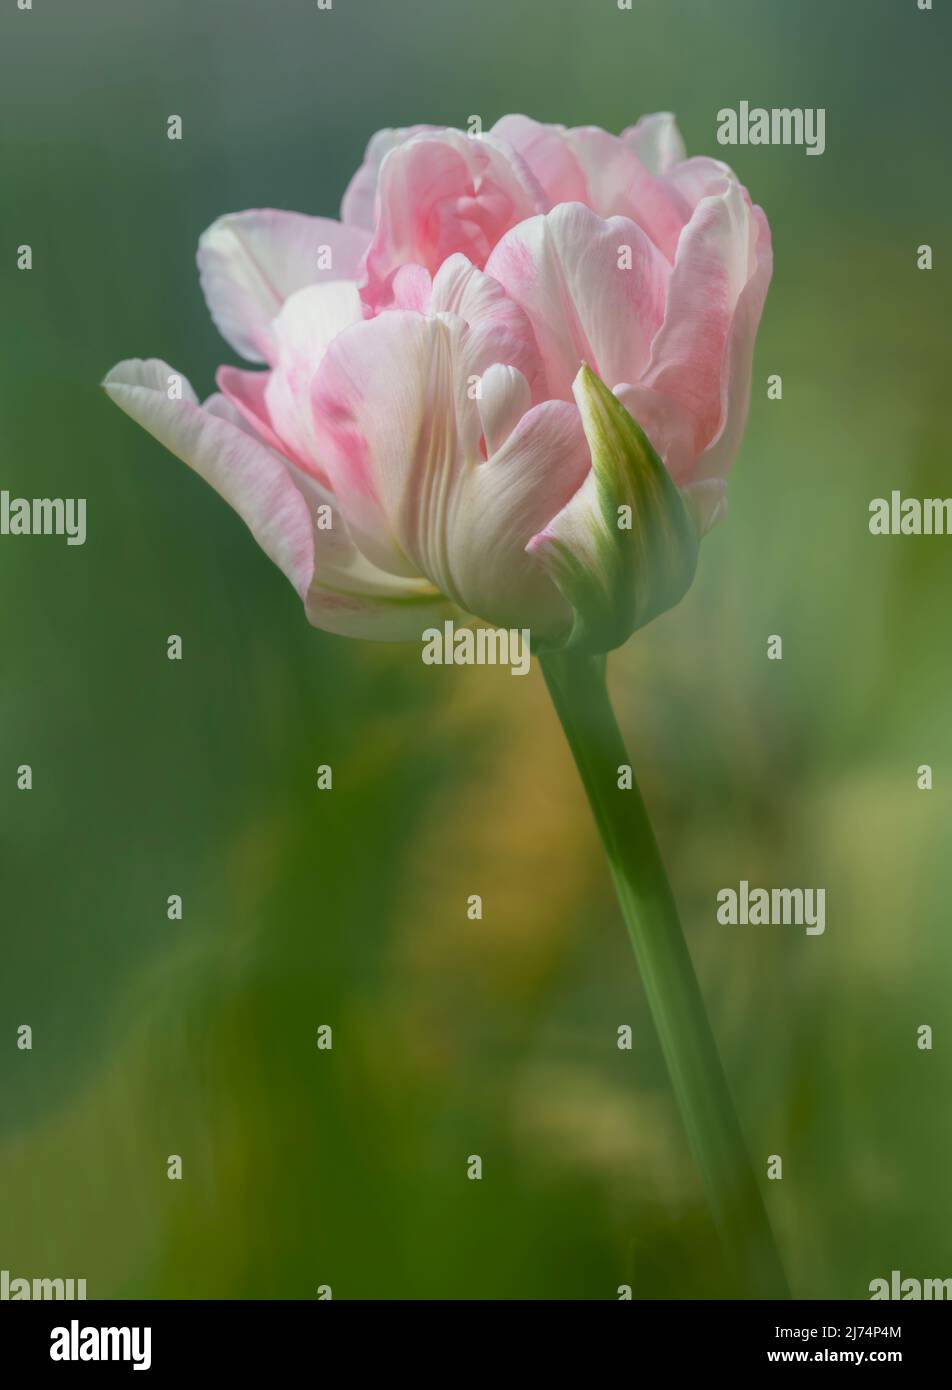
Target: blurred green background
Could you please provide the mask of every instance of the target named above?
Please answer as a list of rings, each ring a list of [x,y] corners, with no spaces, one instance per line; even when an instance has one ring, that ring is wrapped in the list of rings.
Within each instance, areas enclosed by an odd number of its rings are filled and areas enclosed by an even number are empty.
[[[657,828],[756,1167],[782,1154],[784,1180],[763,1185],[794,1288],[801,1297],[865,1298],[872,1277],[952,1275],[949,828],[952,540],[869,537],[868,500],[895,487],[914,497],[949,494],[947,94],[948,5],[923,14],[912,0],[638,0],[629,14],[610,1],[336,0],[328,13],[309,0],[39,0],[25,13],[8,0],[0,17],[3,154],[2,485],[14,494],[87,497],[88,543],[0,538],[3,925],[0,994],[0,1265],[17,1275],[87,1277],[90,1296],[311,1298],[326,1283],[337,1298],[612,1298],[628,1282],[637,1298],[731,1295],[585,802],[538,673],[423,668],[415,648],[352,643],[309,630],[292,590],[214,494],[106,401],[97,382],[121,357],[163,356],[207,395],[217,363],[233,359],[206,316],[193,263],[197,236],[221,212],[267,205],[332,215],[370,134],[380,126],[495,118],[509,111],[619,130],[648,110],[675,110],[692,153],[716,153],[716,110],[750,104],[827,108],[827,153],[772,147],[725,151],[773,223],[777,268],[758,345],[750,427],[732,479],[729,519],[708,539],[690,596],[610,661],[617,708]],[[717,926],[714,894],[739,882],[827,888],[827,932]],[[316,791],[315,767],[333,765],[334,791]],[[921,242],[937,249],[932,273],[915,268]],[[484,921],[467,921],[466,898],[483,894]],[[767,374],[783,375],[783,401],[767,401]],[[184,661],[165,659],[170,633],[184,637]],[[766,660],[768,635],[783,635],[783,662]],[[184,1181],[166,1179],[167,1155],[183,1156]],[[16,791],[15,769],[33,766],[34,790]],[[170,893],[184,896],[184,921],[166,919]],[[919,764],[933,765],[935,789],[916,790]],[[916,1049],[919,1024],[934,1026],[934,1050]],[[170,113],[184,119],[182,143],[165,138]],[[35,268],[18,272],[15,247],[27,242]],[[483,1182],[465,1179],[472,1153],[483,1156]],[[319,1025],[333,1026],[333,1051],[316,1049]],[[33,1026],[33,1051],[16,1048],[20,1024]],[[632,1052],[615,1047],[622,1023],[634,1029]]]

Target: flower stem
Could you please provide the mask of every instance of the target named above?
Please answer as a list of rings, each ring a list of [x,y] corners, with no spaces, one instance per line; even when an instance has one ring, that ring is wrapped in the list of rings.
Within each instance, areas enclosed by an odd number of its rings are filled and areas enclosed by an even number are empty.
[[[731,1097],[662,860],[640,792],[633,778],[630,790],[618,787],[618,768],[630,762],[610,704],[605,677],[605,659],[560,652],[542,655],[540,664],[594,813],[674,1090],[692,1148],[703,1175],[716,1224],[743,1296],[762,1299],[790,1297],[786,1280]]]

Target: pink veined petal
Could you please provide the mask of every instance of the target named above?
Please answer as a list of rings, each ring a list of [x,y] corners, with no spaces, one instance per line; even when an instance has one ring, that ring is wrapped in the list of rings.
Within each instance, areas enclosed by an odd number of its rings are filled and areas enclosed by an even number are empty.
[[[306,287],[288,297],[273,325],[274,338],[277,345],[277,357],[264,389],[268,417],[278,437],[285,442],[295,459],[302,461],[307,470],[326,483],[326,472],[321,460],[314,429],[311,387],[314,376],[329,345],[338,334],[362,318],[360,297],[354,282],[332,281]]]
[[[574,408],[549,404],[529,411],[509,432],[518,392],[528,399],[516,373],[501,382],[491,338],[474,330],[456,314],[442,312],[429,318],[396,309],[348,329],[333,342],[318,373],[314,393],[318,435],[335,493],[357,545],[380,567],[395,573],[421,573],[461,608],[496,623],[521,612],[526,626],[565,615],[555,589],[523,552],[530,535],[576,486],[589,460]],[[506,440],[486,464],[480,446],[486,421],[479,407],[500,407],[492,420]],[[487,386],[489,398],[471,390],[474,382]],[[533,494],[523,506],[526,488]]]
[[[286,462],[232,421],[202,408],[188,383],[182,399],[169,398],[169,381],[178,376],[167,364],[156,359],[120,362],[105,378],[102,386],[115,403],[210,484],[244,520],[260,546],[288,578],[303,599],[314,574],[314,537],[309,507],[291,477]]]
[[[673,410],[680,422],[667,445],[667,458],[660,442],[655,444],[676,482],[690,480],[697,459],[722,428],[728,367],[728,343],[738,301],[756,266],[757,227],[742,187],[732,180],[721,195],[702,198],[682,236],[669,288],[664,321],[652,344],[650,364],[641,378],[623,374],[617,378],[677,404]],[[743,343],[739,343],[736,358],[742,362]],[[638,419],[638,413],[627,400],[625,404]],[[651,439],[650,424],[641,424]]]
[[[407,128],[383,129],[376,132],[368,143],[362,164],[350,180],[341,205],[341,221],[346,224],[359,227],[372,233],[375,222],[375,206],[380,167],[386,155],[393,149],[420,133],[436,130],[435,126],[419,124]]]
[[[492,129],[493,136],[503,141],[519,154],[541,186],[548,202],[552,206],[564,202],[588,203],[588,184],[586,176],[570,146],[565,126],[541,123],[524,115],[507,115],[496,122]]]
[[[506,230],[539,209],[545,201],[541,190],[515,154],[488,136],[471,137],[453,129],[419,134],[390,150],[380,165],[378,188],[378,218],[365,264],[364,298],[374,311],[393,304],[392,279],[401,266],[410,263],[421,265],[433,276],[446,258],[459,251],[480,269],[493,247]]]
[[[666,171],[664,178],[665,183],[682,200],[686,210],[685,221],[686,223],[702,198],[714,196],[723,196],[730,184],[737,182],[736,177],[728,165],[721,161],[705,156],[697,156],[675,164]]]
[[[571,401],[572,385],[580,364],[586,360],[604,381],[636,381],[647,363],[651,343],[663,319],[666,289],[670,268],[658,249],[635,223],[619,216],[604,220],[579,204],[565,204],[523,223],[508,233],[491,257],[486,270],[525,311],[533,327],[545,367],[549,396]]]
[[[328,280],[357,280],[370,236],[366,231],[327,219],[274,210],[251,210],[219,218],[201,237],[197,256],[202,288],[214,323],[231,346],[249,361],[273,363],[277,352],[272,324],[289,295],[309,285]]]
[[[423,628],[454,614],[452,609],[425,581],[400,582],[372,567],[354,546],[333,495],[313,479],[297,472],[259,441],[238,409],[222,395],[213,395],[201,406],[190,386],[164,362],[129,360],[112,369],[103,384],[108,395],[132,418],[204,478],[241,516],[264,551],[287,576],[304,602],[308,619],[316,626],[339,634],[387,641],[418,640]],[[168,398],[170,385],[181,382],[182,399]]]
[[[559,125],[546,125],[515,114],[498,120],[492,133],[517,151],[541,185],[551,205],[577,201],[604,218],[617,215],[631,218],[648,234],[669,261],[673,260],[679,234],[691,211],[677,190],[656,176],[672,157],[684,154],[673,118],[662,115],[648,119],[619,138],[597,127],[566,128]]]
[[[304,600],[306,616],[313,626],[340,636],[390,642],[419,640],[423,629],[461,615],[423,580],[399,580],[375,568],[354,545],[333,495],[311,476],[291,470],[291,477],[306,501],[314,524],[315,570]],[[206,399],[203,409],[247,430],[247,421],[225,397],[218,395]]]
[[[642,163],[632,148],[621,139],[596,127],[579,127],[569,131],[567,137],[586,178],[588,189],[587,204],[602,217],[617,215],[629,218],[638,225],[661,251],[669,262],[673,261],[681,230],[691,211],[681,197],[666,181],[653,175]]]
[[[771,236],[767,218],[760,207],[752,208],[753,221],[757,229],[756,268],[739,296],[732,320],[721,383],[721,427],[699,461],[696,476],[700,479],[725,477],[739,448],[745,427],[749,403],[753,355],[756,335],[773,269]]]
[[[299,466],[304,467],[304,460],[295,457],[287,443],[279,438],[271,422],[266,399],[266,389],[271,376],[270,371],[254,371],[223,365],[218,368],[215,379],[220,392],[239,414],[243,423],[263,444],[292,459]]]
[[[439,547],[445,513],[467,448],[477,455],[480,426],[475,401],[466,398],[466,380],[459,370],[466,324],[454,315],[428,319],[411,311],[393,310],[348,329],[333,341],[315,378],[313,393],[315,421],[320,448],[336,495],[358,546],[379,567],[397,575],[425,575],[443,592],[458,602],[447,558]],[[482,375],[483,363],[472,372]]]
[[[429,312],[431,302],[432,282],[430,274],[424,267],[415,265],[405,265],[398,270],[392,280],[393,303],[391,307],[416,310],[421,313]]]
[[[524,310],[514,302],[499,283],[489,275],[475,268],[464,256],[457,254],[443,262],[433,282],[428,307],[428,313],[452,313],[465,320],[472,330],[471,341],[475,353],[482,354],[481,344],[486,343],[485,356],[491,362],[499,362],[515,367],[527,381],[534,403],[545,398],[545,375],[533,328]]]

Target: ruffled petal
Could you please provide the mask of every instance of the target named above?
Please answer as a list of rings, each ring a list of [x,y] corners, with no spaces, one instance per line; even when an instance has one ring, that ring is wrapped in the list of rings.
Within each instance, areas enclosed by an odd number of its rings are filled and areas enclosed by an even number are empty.
[[[636,394],[618,393],[652,439],[675,480],[683,483],[694,477],[699,457],[723,434],[729,413],[733,418],[731,429],[708,472],[728,466],[730,450],[739,438],[747,402],[753,342],[770,274],[769,234],[764,217],[754,213],[741,186],[731,179],[721,194],[702,198],[682,235],[668,293],[664,321],[652,345],[650,363],[640,380],[629,375],[615,379],[636,386]]]
[[[318,483],[297,471],[259,439],[238,409],[222,395],[211,396],[202,407],[190,386],[164,362],[129,360],[112,369],[103,384],[108,395],[129,415],[206,480],[241,516],[262,548],[294,585],[313,624],[335,633],[390,641],[418,639],[423,629],[453,612],[426,581],[401,583],[375,569],[356,551],[334,497]]]
[[[531,218],[506,235],[491,257],[486,270],[525,311],[533,327],[543,360],[550,397],[571,400],[572,384],[581,363],[587,361],[602,379],[612,382],[636,382],[648,362],[651,343],[663,319],[666,290],[670,269],[661,253],[639,226],[620,216],[604,220],[580,204],[564,204],[544,216]]]
[[[433,126],[422,124],[405,128],[385,129],[376,132],[368,143],[362,164],[350,180],[341,205],[341,222],[372,232],[375,224],[375,206],[380,167],[386,155],[393,149],[420,133],[437,129]]]
[[[643,115],[636,124],[623,131],[620,138],[635,154],[651,175],[665,175],[673,165],[684,160],[686,153],[684,143],[673,113],[662,112]]]
[[[327,219],[274,210],[251,210],[219,218],[201,237],[197,256],[202,288],[213,320],[227,342],[242,356],[253,362],[273,362],[277,352],[272,325],[289,294],[322,280],[356,280],[370,238],[366,231]]]
[[[421,573],[462,609],[493,622],[533,627],[565,623],[566,610],[553,586],[524,550],[531,533],[561,506],[583,477],[588,458],[575,408],[551,402],[531,410],[513,426],[515,398],[528,399],[518,373],[500,375],[499,344],[454,313],[427,316],[395,310],[345,331],[332,343],[315,382],[315,414],[321,449],[339,502],[358,545],[379,567],[398,574]],[[505,442],[484,464],[486,409]]]
[[[379,167],[377,222],[367,258],[363,295],[374,312],[393,303],[392,279],[400,267],[410,263],[425,267],[433,276],[448,257],[460,251],[477,267],[483,267],[489,254],[504,232],[545,205],[541,189],[507,147],[489,136],[471,137],[453,129],[419,134],[389,150]]]

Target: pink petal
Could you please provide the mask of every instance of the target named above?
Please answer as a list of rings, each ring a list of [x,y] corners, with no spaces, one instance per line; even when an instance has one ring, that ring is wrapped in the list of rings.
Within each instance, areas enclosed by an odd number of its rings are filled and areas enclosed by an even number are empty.
[[[498,362],[500,344],[448,311],[429,317],[395,309],[344,331],[332,344],[316,377],[314,397],[318,436],[333,487],[357,545],[379,567],[398,574],[421,573],[461,608],[497,623],[521,613],[524,625],[564,619],[564,607],[551,584],[524,551],[527,540],[577,486],[589,462],[575,408],[553,402],[530,411],[513,427],[516,404],[529,398],[519,374],[499,373],[512,364]],[[497,453],[485,464],[481,444],[487,424],[507,438]]]
[[[323,280],[357,279],[370,236],[363,230],[326,219],[273,210],[253,210],[221,217],[201,237],[197,256],[202,287],[212,318],[228,343],[249,361],[272,363],[277,352],[271,325],[290,293]]]
[[[374,134],[368,144],[361,166],[353,176],[344,195],[341,206],[341,219],[343,223],[372,232],[375,224],[375,205],[380,166],[389,152],[421,132],[432,131],[438,127],[426,125],[416,125],[400,129],[383,129]]]
[[[496,122],[492,129],[493,136],[503,141],[519,154],[540,184],[550,206],[564,202],[588,203],[588,184],[586,176],[572,150],[564,126],[541,123],[523,115],[507,115]]]
[[[493,135],[509,144],[520,156],[541,185],[550,204],[578,201],[605,218],[618,215],[630,218],[643,229],[670,261],[674,258],[678,236],[691,211],[678,191],[656,176],[673,156],[683,157],[683,148],[672,117],[648,117],[619,138],[595,126],[571,128],[542,124],[523,116],[505,116],[493,126]]]
[[[757,231],[756,268],[739,296],[732,320],[721,384],[721,426],[700,460],[696,473],[697,478],[722,478],[726,476],[740,445],[746,423],[749,402],[753,354],[756,336],[773,268],[771,237],[766,217],[760,207],[753,207],[752,214]]]
[[[169,380],[178,376],[164,363],[156,360],[121,362],[103,382],[106,392],[122,409],[211,484],[240,515],[266,553],[288,577],[304,601],[307,615],[313,625],[338,634],[386,641],[417,640],[424,628],[454,615],[454,611],[425,581],[398,581],[374,568],[355,548],[333,495],[313,479],[297,472],[256,438],[242,414],[223,395],[212,396],[200,407],[190,385],[183,381],[183,400],[168,399]]]
[[[189,385],[182,400],[168,398],[170,380],[179,376],[164,361],[131,359],[115,366],[102,383],[108,395],[132,418],[207,481],[242,517],[260,546],[289,579],[303,599],[314,573],[314,537],[308,505],[291,478],[286,462],[232,421],[201,407]]]
[[[478,344],[486,342],[486,360],[505,363],[516,368],[527,381],[534,401],[544,398],[545,380],[543,366],[532,326],[526,313],[507,294],[504,288],[491,276],[477,269],[463,255],[453,255],[443,263],[433,282],[428,307],[429,313],[452,313],[465,320],[474,333],[472,340],[479,352]]]
[[[445,259],[458,251],[479,268],[484,264],[493,247],[506,230],[539,209],[545,201],[540,188],[506,147],[487,136],[474,138],[452,129],[421,134],[391,149],[380,164],[378,190],[378,219],[366,260],[365,300],[375,310],[393,303],[392,279],[401,266],[409,263],[421,265],[434,276]]]
[[[527,313],[542,355],[550,396],[571,401],[573,382],[582,361],[586,360],[604,381],[636,381],[647,364],[651,342],[663,319],[666,285],[671,270],[659,251],[637,224],[616,216],[605,221],[579,204],[563,204],[546,215],[529,219],[506,235],[491,257],[486,270]],[[626,249],[630,252],[631,268],[627,268]]]
[[[622,132],[621,139],[633,152],[651,175],[665,175],[673,165],[685,160],[686,150],[675,117],[670,113],[662,112],[642,116],[635,125]]]
[[[652,346],[650,365],[640,380],[631,376],[616,378],[660,398],[654,410],[668,413],[665,439],[654,433],[643,408],[619,391],[620,397],[651,439],[677,482],[690,480],[699,455],[716,439],[724,424],[729,393],[742,417],[745,407],[753,338],[770,272],[766,246],[762,263],[757,242],[767,224],[753,216],[742,187],[732,180],[721,195],[702,198],[682,235],[669,289],[664,321]],[[743,290],[759,268],[753,292],[745,301],[734,333],[735,316]]]
[[[269,421],[289,452],[320,480],[327,481],[314,430],[311,390],[313,379],[329,345],[339,333],[361,319],[361,301],[355,283],[335,280],[310,286],[291,295],[274,321],[273,335],[278,349],[274,369],[269,375],[264,392]]]
[[[629,145],[619,138],[596,127],[579,127],[568,132],[568,139],[587,180],[588,192],[586,203],[601,216],[623,215],[638,224],[669,261],[673,261],[680,232],[691,211],[680,195],[668,182],[651,174]]]
[[[509,434],[501,448],[484,464],[467,473],[453,527],[452,552],[454,569],[470,610],[502,627],[529,627],[535,639],[556,640],[570,624],[571,611],[539,559],[527,549],[531,540],[562,510],[583,483],[590,468],[590,456],[577,407],[561,401],[548,401],[529,410]]]

